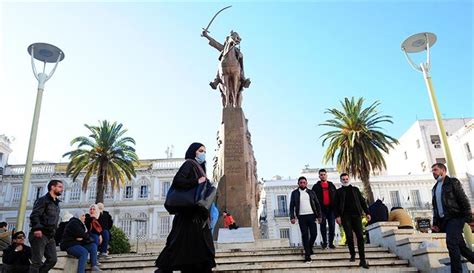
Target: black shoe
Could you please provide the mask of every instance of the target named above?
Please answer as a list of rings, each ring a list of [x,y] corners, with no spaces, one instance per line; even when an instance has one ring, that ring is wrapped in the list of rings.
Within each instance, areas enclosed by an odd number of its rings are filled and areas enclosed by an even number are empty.
[[[311,263],[312,261],[311,257],[310,256],[306,256],[304,262],[307,263]]]
[[[327,243],[321,243],[321,245],[322,249],[326,249],[327,247]]]
[[[365,260],[361,260],[359,264],[359,266],[360,266],[366,269],[369,269],[369,265],[368,264]]]
[[[337,247],[333,244],[329,244],[329,248],[331,249],[335,249]]]
[[[350,258],[350,262],[355,262],[355,256],[351,256]]]

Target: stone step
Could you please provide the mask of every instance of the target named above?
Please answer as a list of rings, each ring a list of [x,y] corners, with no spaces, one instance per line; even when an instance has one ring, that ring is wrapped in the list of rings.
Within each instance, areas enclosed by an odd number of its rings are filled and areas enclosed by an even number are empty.
[[[299,262],[303,260],[303,255],[286,255],[284,256],[276,256],[272,257],[268,256],[244,257],[235,257],[217,258],[215,263],[222,264],[230,264],[245,263],[268,262]],[[315,261],[329,261],[348,260],[350,256],[349,253],[342,253],[338,254],[332,254],[329,258],[329,254],[323,255],[312,255],[311,258]],[[365,258],[369,260],[374,259],[384,259],[388,261],[393,259],[398,260],[398,258],[395,254],[389,253],[367,253]]]
[[[234,256],[216,257],[216,263],[220,264],[262,262],[282,262],[280,261],[291,262],[295,261],[298,262],[304,258],[301,252],[297,254],[279,255],[264,255]],[[121,263],[137,263],[155,261],[158,255],[147,255],[145,256],[138,256],[134,257],[128,256],[122,257],[116,256],[108,260],[100,260],[101,264],[104,266],[108,264]],[[325,261],[347,260],[350,254],[346,251],[345,253],[318,253],[311,256],[313,260],[318,260]],[[399,259],[395,254],[387,252],[366,252],[366,259]]]
[[[237,265],[233,264],[229,265],[224,265],[218,264],[215,270],[217,272],[252,272],[259,269],[262,272],[275,272],[285,270],[290,270],[293,272],[301,272],[300,270],[321,270],[327,270],[332,272],[335,270],[346,269],[343,271],[353,272],[349,269],[354,269],[359,270],[360,268],[357,259],[355,263],[347,261],[313,261],[312,263],[308,264],[301,261],[297,262],[269,262],[241,264]],[[402,268],[406,268],[408,272],[417,272],[408,267],[408,262],[403,260],[374,260],[368,259],[368,262],[371,267],[369,271],[365,270],[365,272],[372,272],[377,268],[391,268],[395,267]]]

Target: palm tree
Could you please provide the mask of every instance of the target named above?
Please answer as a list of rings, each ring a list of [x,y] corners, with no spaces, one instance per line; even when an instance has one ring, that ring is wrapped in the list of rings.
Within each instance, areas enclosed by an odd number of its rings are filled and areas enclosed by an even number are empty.
[[[354,178],[358,178],[362,181],[364,188],[364,193],[370,205],[374,202],[374,196],[369,181],[370,173],[381,171],[386,168],[386,164],[382,152],[388,153],[389,148],[393,148],[393,145],[398,143],[397,139],[382,133],[379,124],[386,122],[393,123],[390,116],[382,115],[377,111],[377,107],[381,104],[378,100],[366,108],[363,108],[364,98],[360,98],[356,101],[353,96],[351,99],[346,98],[341,102],[342,110],[334,109],[327,109],[325,113],[333,114],[333,118],[326,121],[320,125],[336,128],[321,135],[323,147],[327,140],[330,143],[326,150],[323,159],[324,163],[333,162],[337,153],[337,170],[351,174]]]
[[[70,161],[67,167],[66,176],[72,176],[74,182],[81,172],[85,172],[82,184],[82,190],[86,192],[90,178],[95,175],[97,176],[96,202],[103,202],[104,198],[104,193],[110,185],[112,190],[126,183],[125,178],[129,180],[136,176],[134,164],[138,163],[138,158],[133,147],[130,144],[136,145],[134,139],[130,137],[123,137],[127,130],[122,128],[122,124],[112,123],[112,124],[105,120],[99,122],[99,126],[92,126],[85,124],[85,127],[90,130],[91,134],[87,137],[82,136],[74,138],[71,142],[71,145],[78,144],[77,149],[64,154],[63,157],[69,156]]]

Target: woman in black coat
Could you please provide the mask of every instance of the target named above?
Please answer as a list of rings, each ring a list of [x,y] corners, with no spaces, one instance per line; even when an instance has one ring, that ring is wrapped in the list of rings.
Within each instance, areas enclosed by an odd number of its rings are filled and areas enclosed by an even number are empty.
[[[93,241],[89,234],[85,225],[85,213],[81,210],[75,210],[72,217],[66,226],[64,231],[62,240],[60,244],[60,249],[75,257],[79,259],[77,273],[84,273],[88,256],[90,256],[91,264],[91,272],[102,272],[97,265],[97,245]]]
[[[156,261],[156,265],[159,269],[154,272],[165,273],[171,272],[174,270],[181,270],[182,273],[191,272],[197,272],[204,273],[211,272],[213,267],[215,267],[215,251],[213,241],[208,222],[208,213],[198,210],[192,210],[190,211],[176,214],[174,218],[171,231],[167,239],[166,245],[160,254]],[[205,160],[206,150],[205,146],[199,143],[192,143],[188,149],[185,156],[186,161],[182,165],[173,179],[172,186],[178,189],[189,189],[193,187],[197,187],[199,183],[203,183],[208,179],[204,176],[198,177],[200,172],[193,166],[197,162],[205,170]],[[194,164],[191,160],[195,160]]]

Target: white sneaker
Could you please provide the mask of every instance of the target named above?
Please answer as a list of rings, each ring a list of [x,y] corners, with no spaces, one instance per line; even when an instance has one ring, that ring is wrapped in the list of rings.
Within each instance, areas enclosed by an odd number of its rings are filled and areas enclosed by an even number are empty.
[[[91,272],[103,272],[98,266],[94,266],[92,267],[91,268]]]

